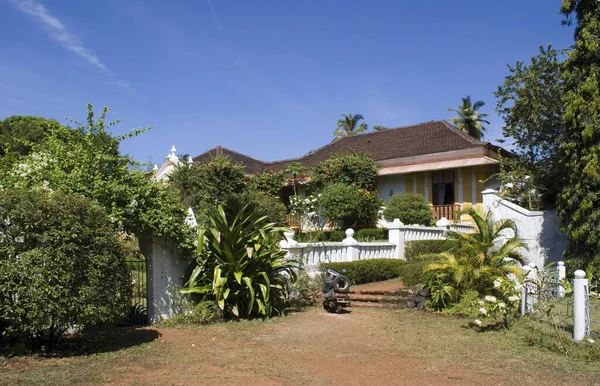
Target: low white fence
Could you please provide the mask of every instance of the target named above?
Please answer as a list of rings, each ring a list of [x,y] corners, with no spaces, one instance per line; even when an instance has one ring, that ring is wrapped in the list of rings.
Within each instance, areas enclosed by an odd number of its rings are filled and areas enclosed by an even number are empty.
[[[393,222],[385,224],[389,233],[389,242],[359,242],[353,238],[354,230],[350,229],[346,230],[346,238],[340,242],[297,243],[294,239],[294,232],[285,233],[286,240],[282,240],[280,244],[283,249],[287,250],[290,257],[300,261],[307,268],[314,268],[321,263],[340,262],[381,258],[393,258],[404,259],[405,242],[421,240],[442,240],[446,238],[446,234],[449,229],[466,232],[473,232],[473,226],[466,224],[454,225],[444,221],[438,221],[437,227],[406,226],[397,219]]]
[[[544,271],[539,271],[533,262],[524,267],[527,279],[522,287],[521,300],[521,315],[530,315],[536,319],[552,323],[568,330],[572,329],[574,341],[580,342],[587,336],[600,337],[600,295],[598,291],[598,283],[589,281],[584,271],[578,270],[574,272],[574,278],[568,282],[566,276],[566,268],[564,262],[559,261],[556,268]]]

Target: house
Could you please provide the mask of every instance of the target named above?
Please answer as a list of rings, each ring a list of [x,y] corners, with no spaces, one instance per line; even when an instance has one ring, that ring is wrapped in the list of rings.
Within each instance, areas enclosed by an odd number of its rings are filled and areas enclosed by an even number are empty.
[[[309,170],[334,155],[361,152],[370,155],[380,166],[377,182],[377,188],[381,199],[388,201],[391,196],[397,193],[413,192],[424,195],[431,203],[436,217],[456,220],[459,209],[466,204],[482,205],[483,201],[481,192],[488,188],[498,189],[500,183],[492,176],[499,171],[499,154],[502,149],[487,142],[480,141],[462,132],[445,120],[424,123],[346,137],[325,145],[298,158],[270,162],[257,159],[235,151],[218,146],[193,158],[193,162],[200,163],[207,162],[216,155],[225,155],[245,166],[247,174],[251,175],[266,171],[284,171],[287,165],[293,162],[300,162]],[[174,147],[165,164],[156,173],[156,179],[165,179],[168,173],[179,161],[175,155]]]

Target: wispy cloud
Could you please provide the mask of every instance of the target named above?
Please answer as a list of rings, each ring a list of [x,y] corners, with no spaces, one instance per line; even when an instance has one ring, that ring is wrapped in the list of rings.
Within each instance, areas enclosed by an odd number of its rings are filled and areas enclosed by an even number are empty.
[[[221,29],[221,25],[219,19],[215,10],[212,4],[212,0],[207,0],[207,3],[211,11],[213,18],[219,29]]]
[[[74,53],[91,65],[111,77],[115,77],[115,74],[88,48],[83,43],[78,37],[69,32],[68,27],[56,17],[40,2],[33,0],[8,0],[18,10],[30,16],[46,29],[49,36],[60,44],[64,48]],[[118,86],[135,93],[139,95],[128,82],[119,80],[113,83]]]

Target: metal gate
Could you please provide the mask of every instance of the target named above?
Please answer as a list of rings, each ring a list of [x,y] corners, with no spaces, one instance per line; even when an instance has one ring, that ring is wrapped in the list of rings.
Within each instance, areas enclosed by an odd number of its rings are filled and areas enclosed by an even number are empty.
[[[147,270],[147,265],[145,257],[141,253],[137,252],[131,255],[126,262],[129,271],[132,294],[131,305],[129,312],[122,324],[129,325],[144,325],[148,324],[148,317]]]

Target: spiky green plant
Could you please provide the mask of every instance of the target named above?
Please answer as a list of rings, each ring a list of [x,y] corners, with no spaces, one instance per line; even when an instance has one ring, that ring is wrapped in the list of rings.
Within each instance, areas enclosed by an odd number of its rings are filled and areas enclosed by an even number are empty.
[[[295,282],[297,262],[293,260],[286,260],[286,252],[279,248],[278,242],[283,239],[283,232],[287,229],[277,227],[272,223],[251,203],[247,203],[228,213],[221,206],[209,216],[211,223],[210,229],[199,231],[197,248],[200,255],[204,256],[193,271],[186,286],[179,291],[183,293],[199,293],[215,299],[226,317],[242,318],[267,317],[283,312],[286,295],[285,284],[290,280]]]
[[[429,273],[431,284],[435,283],[439,288],[441,282],[445,284],[454,301],[458,300],[463,293],[470,290],[475,290],[482,294],[488,293],[494,288],[493,281],[499,277],[503,278],[512,273],[518,276],[521,270],[518,264],[525,264],[519,249],[527,249],[527,246],[519,236],[516,224],[511,219],[495,220],[491,211],[483,214],[471,207],[460,213],[469,215],[473,220],[477,229],[476,233],[466,233],[449,231],[447,235],[448,239],[457,241],[459,246],[455,253],[440,253],[440,261],[428,265],[424,270]]]

